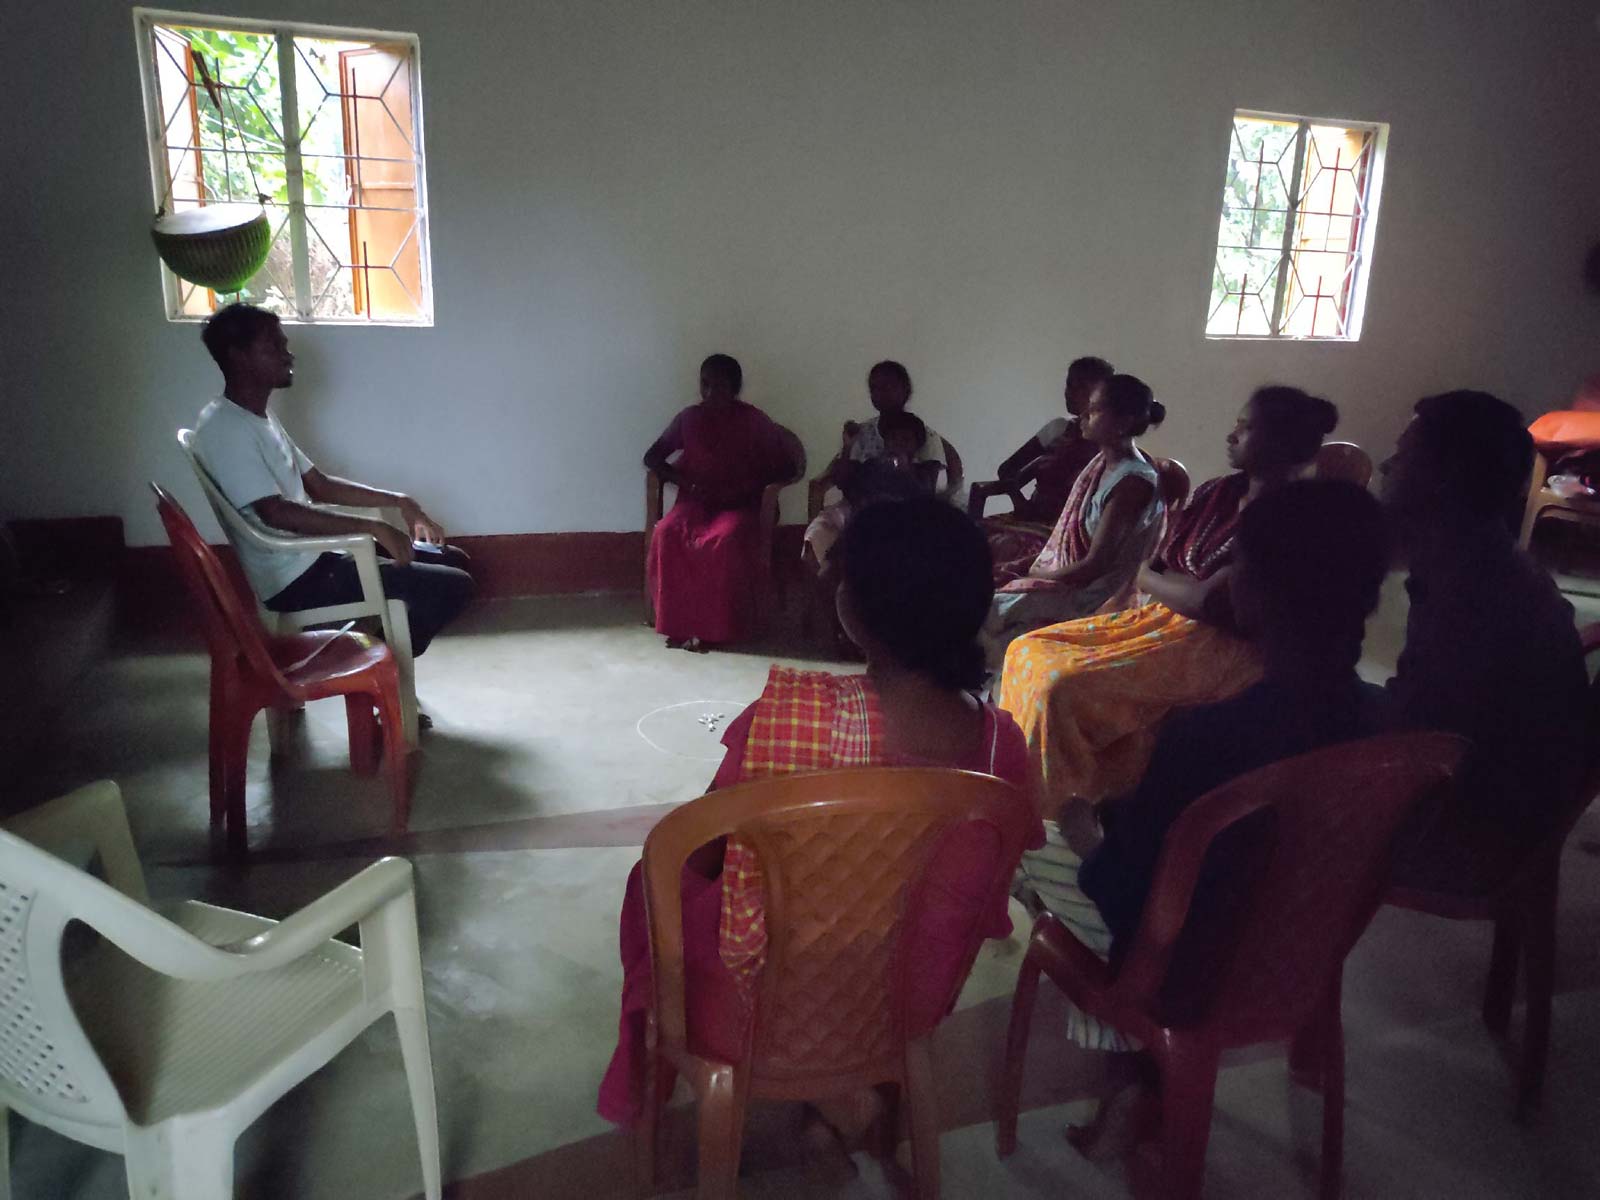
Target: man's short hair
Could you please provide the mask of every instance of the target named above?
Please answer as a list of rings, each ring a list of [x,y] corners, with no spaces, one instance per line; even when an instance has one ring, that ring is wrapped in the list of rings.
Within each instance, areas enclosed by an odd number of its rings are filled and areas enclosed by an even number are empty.
[[[229,352],[248,348],[267,330],[280,324],[278,316],[262,308],[241,302],[235,302],[220,309],[203,324],[201,332],[202,341],[219,367],[227,371]]]
[[[1515,407],[1485,391],[1459,390],[1422,398],[1415,406],[1416,419],[1410,436],[1427,458],[1427,467],[1448,490],[1452,504],[1480,518],[1508,516],[1520,503],[1529,479],[1534,449],[1522,415]]]
[[[1073,360],[1068,367],[1068,380],[1102,383],[1108,380],[1116,373],[1111,363],[1102,358],[1094,356],[1085,356]]]

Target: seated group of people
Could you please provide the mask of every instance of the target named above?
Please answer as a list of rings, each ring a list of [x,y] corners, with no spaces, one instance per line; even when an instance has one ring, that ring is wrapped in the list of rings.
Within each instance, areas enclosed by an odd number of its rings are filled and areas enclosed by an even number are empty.
[[[1464,777],[1446,800],[1414,815],[1395,853],[1396,882],[1471,895],[1493,887],[1552,829],[1585,762],[1588,682],[1572,611],[1547,575],[1514,544],[1511,525],[1529,472],[1533,445],[1515,408],[1483,392],[1455,392],[1422,399],[1383,473],[1382,502],[1354,483],[1305,477],[1319,447],[1338,422],[1334,405],[1290,387],[1262,387],[1246,403],[1227,442],[1233,473],[1199,486],[1152,551],[1157,487],[1131,440],[1161,413],[1142,383],[1112,373],[1091,389],[1077,435],[1098,448],[1082,465],[1067,501],[1098,498],[1094,518],[1064,512],[1034,562],[1055,546],[1071,563],[1087,556],[1111,518],[1149,557],[1122,566],[1141,593],[1122,611],[1061,621],[1011,638],[996,704],[979,700],[987,644],[1031,588],[995,591],[995,560],[985,528],[937,496],[885,497],[852,508],[827,556],[837,572],[839,622],[867,658],[864,676],[772,669],[764,694],[730,727],[713,788],[785,772],[910,762],[978,769],[1015,783],[1034,833],[1017,870],[1017,892],[1062,919],[1085,944],[1114,963],[1137,931],[1165,835],[1182,812],[1207,791],[1262,765],[1389,730],[1450,730],[1473,743]],[[684,939],[691,1040],[713,1053],[736,1054],[754,1007],[751,913],[760,913],[759,866],[737,839],[704,847],[684,873]],[[650,1003],[650,953],[637,869],[625,890],[620,941],[625,976],[619,1044],[600,1091],[600,1113],[625,1124],[639,1113],[645,1013]],[[1207,866],[1180,950],[1202,955],[1249,901],[1251,843],[1244,839]],[[1357,673],[1367,623],[1394,562],[1406,566],[1411,604],[1404,651],[1386,687],[1363,683]],[[846,1148],[877,1111],[872,1096],[817,1104],[811,1121]],[[951,974],[964,966],[933,957],[912,1004],[953,995]],[[1073,1012],[1068,1032],[1087,1048],[1129,1050],[1120,1036]],[[1051,564],[1010,578],[1078,582]],[[1000,937],[1010,922],[997,910],[985,928]]]
[[[1023,499],[1011,520],[979,522],[949,501],[962,469],[951,445],[907,412],[911,378],[897,362],[874,366],[868,386],[879,417],[851,429],[827,476],[846,496],[808,529],[809,553],[835,577],[838,622],[866,659],[866,672],[846,675],[773,667],[761,696],[727,728],[713,788],[792,772],[893,764],[946,765],[1011,781],[1033,832],[1018,868],[1018,888],[1114,963],[1137,928],[1165,833],[1188,805],[1213,787],[1270,762],[1391,728],[1458,732],[1475,747],[1463,780],[1440,809],[1418,814],[1392,869],[1402,883],[1475,895],[1492,886],[1547,833],[1584,764],[1588,683],[1571,607],[1511,537],[1533,450],[1517,410],[1484,392],[1454,392],[1422,399],[1383,471],[1383,504],[1352,483],[1304,478],[1338,415],[1332,404],[1290,387],[1262,387],[1249,398],[1226,442],[1233,473],[1202,484],[1180,511],[1165,513],[1155,468],[1134,440],[1165,414],[1145,384],[1097,359],[1079,359],[1067,376],[1068,417],[1049,424],[1007,460],[996,488]],[[266,527],[302,534],[369,533],[383,549],[385,590],[407,601],[417,653],[471,595],[463,559],[415,500],[320,473],[266,410],[271,391],[292,384],[293,357],[275,316],[234,304],[207,323],[204,341],[224,373],[225,391],[200,416],[195,451],[228,500]],[[659,629],[677,644],[735,641],[757,615],[749,568],[761,489],[799,473],[794,439],[740,396],[739,364],[718,354],[701,365],[701,403],[681,412],[648,452],[645,463],[679,488],[678,504],[655,528],[648,564]],[[683,874],[684,943],[691,1039],[711,1051],[738,1052],[764,953],[760,862],[736,837],[701,848]],[[626,886],[619,942],[625,975],[618,1048],[600,1090],[600,1112],[622,1123],[638,1115],[652,966],[638,868]],[[353,600],[359,586],[345,558],[241,554],[243,568],[269,608],[305,607]],[[1366,623],[1395,559],[1406,566],[1411,604],[1403,653],[1385,688],[1363,684],[1356,674]],[[968,964],[933,946],[911,1004],[944,1004]],[[1201,920],[1225,923],[1248,898],[1221,863],[1194,899]],[[867,1096],[818,1107],[819,1127],[847,1143],[872,1117]],[[397,506],[410,530],[327,511],[316,504]],[[1070,1032],[1084,1046],[1124,1049],[1116,1035],[1077,1015]],[[995,701],[980,698],[999,650],[1005,654]],[[1011,931],[1003,905],[984,917],[990,937]]]

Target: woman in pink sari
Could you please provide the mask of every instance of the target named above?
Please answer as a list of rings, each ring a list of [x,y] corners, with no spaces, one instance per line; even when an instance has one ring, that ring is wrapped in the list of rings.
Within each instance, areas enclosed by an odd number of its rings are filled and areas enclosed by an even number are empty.
[[[718,354],[708,357],[700,367],[700,403],[682,410],[644,455],[644,466],[678,488],[678,498],[671,511],[656,524],[647,557],[647,574],[658,630],[671,648],[701,649],[704,645],[736,642],[749,633],[757,618],[760,539],[759,499],[765,486],[792,476],[797,468],[796,454],[783,430],[757,408],[741,400],[742,368],[732,356]]]
[[[730,725],[722,740],[728,750],[711,788],[787,773],[876,765],[938,765],[978,771],[1015,783],[1033,814],[1032,848],[1043,844],[1032,762],[1023,737],[1009,715],[973,694],[984,678],[982,647],[976,641],[992,595],[991,564],[985,539],[974,523],[946,503],[929,498],[873,504],[855,516],[833,552],[843,579],[838,595],[839,620],[867,657],[866,674],[840,675],[773,667],[761,697]],[[737,838],[703,847],[685,867],[683,882],[684,947],[690,1043],[700,1051],[721,1058],[738,1058],[765,952],[759,862]],[[651,961],[639,866],[628,879],[621,917],[620,946],[624,975],[618,1047],[600,1089],[598,1111],[613,1122],[632,1123],[642,1103],[645,1014],[651,1002]],[[921,921],[915,955],[923,965],[910,1006],[935,1020],[965,962],[957,915],[930,908]],[[974,880],[990,868],[960,842],[933,868],[949,893],[986,906],[983,929],[990,938],[1010,934],[1005,896],[976,898]],[[870,1118],[870,1095],[851,1105],[826,1107],[822,1117],[847,1138]]]

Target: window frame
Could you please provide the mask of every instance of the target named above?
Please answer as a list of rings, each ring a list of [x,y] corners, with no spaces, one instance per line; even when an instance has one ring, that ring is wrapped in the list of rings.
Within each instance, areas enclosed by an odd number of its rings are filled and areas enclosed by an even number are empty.
[[[154,26],[163,25],[189,26],[235,32],[271,34],[275,39],[283,111],[298,114],[297,75],[294,62],[296,36],[405,46],[409,55],[412,139],[416,158],[416,197],[420,295],[418,316],[411,319],[330,316],[317,318],[310,311],[318,298],[311,296],[309,230],[302,181],[299,120],[284,120],[282,133],[287,182],[287,223],[295,292],[293,311],[279,315],[288,324],[425,328],[435,324],[431,261],[430,215],[427,189],[420,35],[405,32],[197,13],[139,6],[132,9],[145,120],[145,146],[156,210],[167,202],[165,130],[154,56]],[[179,323],[200,323],[210,315],[185,313],[177,276],[163,263],[159,263],[167,320]]]
[[[1211,321],[1210,285],[1216,276],[1220,242],[1220,225],[1226,210],[1227,183],[1236,123],[1241,119],[1295,123],[1296,129],[1292,187],[1299,188],[1311,126],[1324,126],[1371,134],[1371,156],[1361,197],[1362,211],[1356,245],[1351,252],[1356,264],[1350,284],[1344,334],[1333,336],[1283,333],[1284,312],[1295,251],[1293,244],[1302,214],[1298,211],[1304,194],[1289,195],[1284,236],[1278,266],[1273,308],[1268,321],[1277,331],[1265,333],[1213,333],[1203,326],[1203,336],[1207,341],[1272,343],[1355,344],[1363,332],[1370,273],[1386,164],[1390,125],[1386,122],[1317,117],[1236,107],[1229,116],[1224,168],[1223,199],[1212,227],[1218,231],[1211,239],[1205,326]]]

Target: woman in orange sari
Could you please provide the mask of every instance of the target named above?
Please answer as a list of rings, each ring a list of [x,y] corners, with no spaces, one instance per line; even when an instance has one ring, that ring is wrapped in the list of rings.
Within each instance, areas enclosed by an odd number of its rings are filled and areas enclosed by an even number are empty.
[[[765,486],[793,475],[797,458],[783,430],[758,408],[739,399],[743,374],[737,359],[718,353],[707,358],[700,367],[700,403],[682,410],[644,455],[644,466],[678,487],[678,500],[655,528],[648,551],[647,572],[658,632],[666,635],[668,647],[692,649],[738,641],[748,633],[757,618],[760,534],[758,503]]]
[[[842,577],[837,603],[841,622],[867,658],[866,674],[846,675],[773,667],[762,696],[729,726],[722,740],[728,750],[711,789],[770,776],[856,766],[895,765],[948,766],[990,774],[1016,784],[1035,821],[1029,848],[1043,845],[1030,758],[1023,736],[1008,715],[974,695],[984,676],[982,651],[976,639],[992,594],[988,548],[976,525],[946,503],[931,498],[879,503],[857,513],[832,551]],[[683,871],[683,906],[686,997],[691,1041],[712,1055],[737,1059],[766,947],[759,866],[749,848],[734,839],[701,848]],[[651,999],[651,963],[640,867],[628,879],[621,916],[620,945],[624,974],[619,1044],[600,1088],[598,1111],[612,1121],[631,1124],[642,1109],[645,1016]],[[928,939],[913,950],[921,964],[909,1005],[934,1020],[944,1014],[930,1010],[958,990],[962,941],[932,919],[922,923]],[[959,843],[937,868],[957,891],[969,886],[975,864],[969,847]],[[1003,894],[982,919],[987,937],[1007,937],[1010,923]],[[854,1123],[825,1113],[836,1127]]]
[[[1263,492],[1304,474],[1339,415],[1333,404],[1288,386],[1258,388],[1241,412],[1228,441],[1228,458],[1236,473],[1203,483],[1173,521],[1162,549],[1138,574],[1138,588],[1151,597],[1145,604],[1108,616],[1094,616],[1038,630],[1013,640],[1006,655],[999,693],[1000,704],[1016,716],[1041,762],[1046,797],[1057,804],[1077,795],[1093,801],[1130,791],[1144,773],[1161,719],[1174,707],[1218,702],[1241,692],[1261,676],[1257,649],[1234,633],[1228,586],[1235,534],[1242,509]]]

